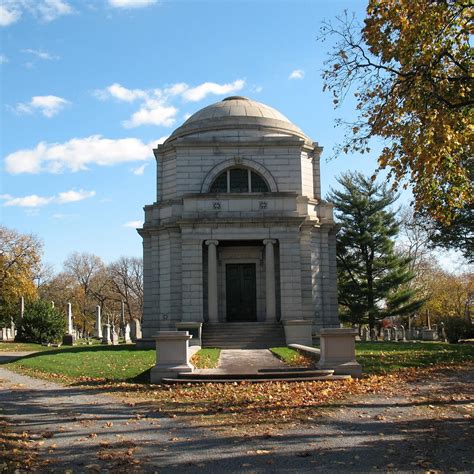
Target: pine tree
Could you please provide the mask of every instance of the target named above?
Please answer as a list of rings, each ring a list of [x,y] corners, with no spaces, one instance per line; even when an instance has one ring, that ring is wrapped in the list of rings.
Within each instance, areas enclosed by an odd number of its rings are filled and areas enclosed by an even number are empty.
[[[384,184],[377,183],[359,173],[345,173],[338,180],[343,189],[331,190],[328,199],[334,204],[336,217],[340,224],[337,245],[338,283],[338,293],[341,310],[341,319],[356,324],[369,324],[370,328],[374,327],[377,320],[385,317],[409,314],[421,306],[422,301],[416,299],[416,292],[406,284],[415,276],[409,269],[409,259],[397,254],[394,248],[394,239],[398,236],[399,228],[394,211],[389,208],[399,197]]]

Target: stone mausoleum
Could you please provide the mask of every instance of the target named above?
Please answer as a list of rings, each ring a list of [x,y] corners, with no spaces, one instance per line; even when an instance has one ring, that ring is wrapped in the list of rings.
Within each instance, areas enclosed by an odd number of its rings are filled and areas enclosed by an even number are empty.
[[[267,335],[283,325],[302,325],[316,336],[321,328],[338,327],[336,279],[336,228],[331,205],[321,200],[320,157],[322,148],[277,110],[244,97],[233,96],[204,108],[193,115],[154,151],[157,164],[157,201],[145,207],[145,223],[139,232],[143,239],[144,259],[144,309],[142,327],[143,345],[155,345],[151,338],[159,331],[193,327],[193,323],[202,323],[203,342],[211,329],[216,340],[208,340],[210,345],[234,338],[234,347],[238,347],[238,337],[263,337],[271,345]]]

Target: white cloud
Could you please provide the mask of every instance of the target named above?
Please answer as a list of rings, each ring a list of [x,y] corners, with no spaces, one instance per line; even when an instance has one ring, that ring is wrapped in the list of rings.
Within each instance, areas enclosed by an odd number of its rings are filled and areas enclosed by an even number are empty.
[[[130,9],[131,8],[137,8],[149,6],[157,3],[157,0],[108,0],[108,2],[111,7],[118,8]]]
[[[71,191],[61,192],[57,197],[53,196],[39,196],[35,194],[22,197],[14,197],[8,194],[0,195],[0,199],[5,200],[4,206],[8,207],[12,206],[34,208],[53,203],[64,204],[72,202],[77,202],[86,199],[95,195],[95,191],[90,191],[78,190],[80,191],[70,190]]]
[[[42,206],[50,203],[53,198],[49,197],[42,197],[34,194],[32,195],[21,197],[14,197],[10,195],[6,194],[0,196],[1,199],[5,200],[4,206],[34,207]]]
[[[144,99],[148,97],[148,95],[146,91],[139,89],[135,89],[131,90],[124,87],[117,83],[115,83],[102,90],[96,90],[93,94],[101,100],[105,100],[111,97],[120,100],[118,101],[132,102],[140,98]]]
[[[219,95],[232,93],[241,90],[245,84],[245,80],[240,79],[231,83],[225,84],[219,84],[212,82],[206,82],[196,87],[185,90],[182,94],[183,99],[186,101],[196,102],[201,100],[205,98],[209,94]]]
[[[17,2],[10,2],[8,1],[0,5],[0,26],[8,26],[16,22],[20,19],[22,13],[19,5],[14,4]]]
[[[296,79],[303,79],[305,74],[303,70],[299,69],[296,69],[291,72],[288,78],[289,79],[291,80]]]
[[[22,49],[21,52],[23,53],[30,54],[41,60],[55,60],[59,59],[59,56],[57,56],[53,55],[48,52],[40,50],[30,49],[32,48],[28,48],[26,49]]]
[[[72,190],[68,191],[59,193],[57,201],[61,203],[77,202],[94,196],[97,193],[94,191],[86,191],[82,189],[78,191]]]
[[[0,54],[0,64],[5,64],[9,62],[9,60],[6,55]]]
[[[2,5],[0,5],[0,26],[8,26],[18,21],[26,11],[36,17],[40,20],[45,22],[49,22],[54,20],[61,16],[73,13],[72,7],[64,0],[2,0]]]
[[[19,103],[15,106],[10,108],[15,112],[21,114],[32,113],[35,109],[40,111],[45,117],[51,118],[62,110],[66,105],[70,104],[70,102],[63,98],[51,95],[46,96],[38,96],[32,97],[29,103]]]
[[[149,101],[140,108],[137,112],[133,113],[129,120],[123,121],[122,123],[125,128],[134,128],[143,125],[156,125],[171,126],[175,122],[175,118],[179,110],[173,106],[162,105],[157,101]]]
[[[75,138],[63,143],[52,143],[40,142],[35,148],[19,150],[8,155],[5,159],[6,171],[12,174],[49,172],[58,173],[65,171],[75,172],[88,169],[89,165],[108,166],[120,163],[135,161],[144,161],[152,157],[152,148],[164,138],[146,144],[135,138],[112,139],[104,138],[100,135],[93,135],[85,138]]]
[[[147,164],[144,164],[136,168],[132,169],[133,174],[138,175],[140,175],[139,176],[144,174],[145,166],[146,168]]]
[[[95,90],[94,95],[101,100],[105,100],[113,98],[122,101],[131,103],[139,99],[140,105],[138,110],[132,114],[128,120],[122,121],[122,125],[126,128],[134,128],[142,125],[171,126],[175,123],[179,109],[169,102],[179,97],[186,102],[196,102],[201,100],[210,94],[219,95],[235,92],[241,89],[245,86],[245,82],[242,78],[231,83],[225,84],[220,84],[212,82],[207,82],[191,88],[187,84],[182,82],[173,84],[162,89],[158,88],[154,89],[128,89],[117,82],[103,89]]]
[[[143,221],[141,220],[136,220],[132,221],[129,221],[125,223],[122,225],[123,227],[134,228],[141,228],[143,224]]]

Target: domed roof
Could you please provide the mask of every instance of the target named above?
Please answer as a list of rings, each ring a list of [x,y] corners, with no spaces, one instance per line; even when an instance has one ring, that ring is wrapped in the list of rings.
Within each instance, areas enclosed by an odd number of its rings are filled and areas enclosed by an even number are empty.
[[[176,129],[165,142],[169,142],[180,137],[206,132],[214,132],[229,130],[236,130],[243,131],[247,129],[260,130],[265,136],[296,136],[302,138],[306,141],[311,141],[301,130],[288,120],[285,116],[275,109],[262,103],[254,101],[242,96],[231,96],[200,110],[187,119],[182,126]]]

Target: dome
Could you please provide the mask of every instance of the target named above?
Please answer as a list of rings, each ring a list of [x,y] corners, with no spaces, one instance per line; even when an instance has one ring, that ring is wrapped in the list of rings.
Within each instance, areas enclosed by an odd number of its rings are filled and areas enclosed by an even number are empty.
[[[208,136],[222,137],[225,131],[237,130],[245,136],[245,131],[259,131],[258,135],[265,136],[296,136],[310,142],[312,141],[296,126],[277,110],[269,106],[242,96],[232,96],[210,105],[200,110],[187,119],[182,126],[176,129],[166,141],[167,143],[178,138],[198,134]]]

